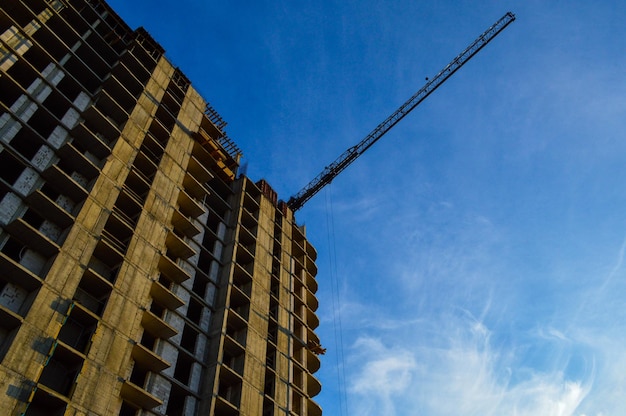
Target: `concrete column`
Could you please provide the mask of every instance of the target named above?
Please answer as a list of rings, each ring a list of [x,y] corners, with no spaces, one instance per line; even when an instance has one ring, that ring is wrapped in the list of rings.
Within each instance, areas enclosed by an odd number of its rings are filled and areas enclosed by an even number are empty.
[[[150,379],[148,384],[147,391],[153,395],[163,400],[163,404],[160,406],[154,409],[157,413],[165,414],[167,407],[169,396],[171,389],[171,383],[166,379],[160,375],[153,373]]]
[[[47,237],[51,240],[57,242],[61,235],[62,229],[58,226],[52,222],[45,220],[40,227],[39,230],[43,235]]]
[[[211,312],[208,308],[203,308],[200,320],[199,325],[201,329],[208,332],[210,326]]]
[[[202,367],[199,363],[195,362],[194,361],[191,368],[191,372],[189,380],[189,386],[191,390],[196,392],[199,391],[202,373]]]
[[[22,255],[19,263],[35,274],[39,274],[39,273],[45,266],[48,259],[36,252],[30,249],[26,249]]]
[[[196,404],[197,402],[195,398],[191,396],[187,396],[185,400],[185,403],[183,412],[183,416],[196,416]]]
[[[210,306],[214,306],[216,291],[216,286],[211,282],[207,285],[206,292],[204,298],[204,299]]]
[[[55,156],[53,150],[47,146],[42,145],[35,154],[32,159],[31,162],[33,166],[41,170],[45,170],[51,163]]]
[[[0,223],[8,224],[14,217],[18,211],[22,210],[26,206],[18,196],[11,192],[8,192],[2,199],[0,202]]]
[[[173,346],[173,345],[166,341],[159,341],[156,352],[165,360],[170,363],[170,367],[169,367],[161,372],[168,376],[173,377],[176,364],[178,356],[178,349]]]
[[[35,185],[40,179],[40,177],[36,171],[30,167],[26,167],[22,172],[14,184],[14,189],[24,196],[29,195],[31,191]]]
[[[59,149],[66,142],[68,138],[68,131],[61,126],[56,126],[50,135],[47,140],[50,145],[56,149]]]
[[[16,120],[8,113],[4,113],[0,118],[0,139],[6,143],[10,143],[13,138],[15,137],[22,127],[20,123]]]
[[[14,312],[19,314],[20,309],[22,305],[26,299],[28,295],[27,291],[21,287],[11,283],[7,283],[4,287],[0,292],[0,305],[1,305]]]

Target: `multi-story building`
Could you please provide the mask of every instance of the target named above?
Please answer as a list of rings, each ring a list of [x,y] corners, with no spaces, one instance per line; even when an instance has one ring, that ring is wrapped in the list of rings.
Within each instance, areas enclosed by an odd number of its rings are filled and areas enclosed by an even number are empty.
[[[321,415],[321,409],[312,399],[322,387],[312,374],[319,368],[316,307],[316,252],[289,209],[263,180],[256,183],[238,173],[239,149],[223,132],[224,122],[191,85],[185,75],[165,58],[163,49],[145,30],[129,28],[103,0],[2,0],[0,8],[0,415]]]

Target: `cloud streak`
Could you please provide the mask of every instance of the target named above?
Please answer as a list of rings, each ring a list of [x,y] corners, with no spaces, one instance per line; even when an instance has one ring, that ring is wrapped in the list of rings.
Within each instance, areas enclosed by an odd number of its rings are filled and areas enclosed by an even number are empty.
[[[593,380],[593,375],[584,380],[568,379],[562,370],[543,372],[530,368],[520,368],[517,362],[520,352],[513,349],[496,347],[492,341],[492,332],[484,324],[465,315],[454,317],[448,315],[433,338],[432,330],[417,326],[413,339],[400,341],[392,335],[385,337],[363,337],[358,339],[351,348],[351,367],[357,366],[349,377],[350,391],[350,404],[354,414],[373,415],[461,415],[574,416],[577,408],[589,393]],[[426,339],[421,335],[430,333],[432,338]]]

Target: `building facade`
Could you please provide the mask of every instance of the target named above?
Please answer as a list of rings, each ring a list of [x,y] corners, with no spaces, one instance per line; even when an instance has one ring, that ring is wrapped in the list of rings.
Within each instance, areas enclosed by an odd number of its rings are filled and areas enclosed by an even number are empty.
[[[0,415],[267,415],[322,415],[313,398],[322,387],[313,375],[320,367],[317,310],[316,252],[291,212],[265,181],[254,182],[238,173],[240,150],[223,132],[225,123],[190,84],[185,75],[165,58],[163,49],[144,29],[130,29],[103,0],[5,0],[0,5]]]

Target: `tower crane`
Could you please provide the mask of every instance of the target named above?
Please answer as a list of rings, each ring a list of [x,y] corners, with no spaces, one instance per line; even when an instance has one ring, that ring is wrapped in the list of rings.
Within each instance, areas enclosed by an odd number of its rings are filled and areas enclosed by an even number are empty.
[[[508,12],[491,26],[463,51],[431,79],[426,78],[426,84],[386,119],[377,126],[363,139],[356,145],[348,149],[296,194],[287,201],[287,205],[294,212],[301,208],[306,202],[319,192],[322,188],[331,183],[334,178],[368,149],[450,77],[511,23],[515,20],[515,14]]]

